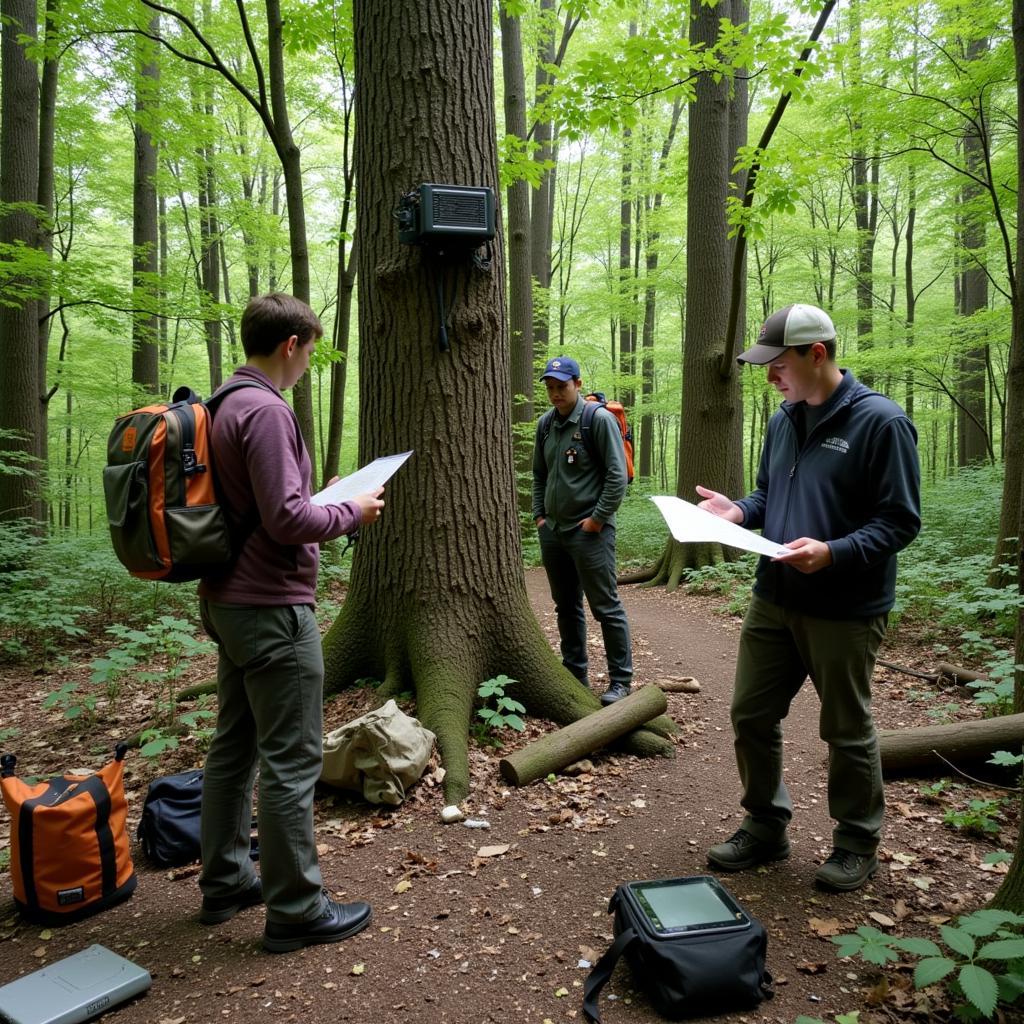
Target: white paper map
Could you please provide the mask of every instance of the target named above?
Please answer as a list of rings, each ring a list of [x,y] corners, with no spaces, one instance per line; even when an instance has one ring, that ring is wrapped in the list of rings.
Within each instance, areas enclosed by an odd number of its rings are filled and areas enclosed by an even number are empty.
[[[656,504],[664,517],[675,540],[681,542],[715,542],[773,557],[791,550],[684,500],[673,496],[652,496],[651,500]]]
[[[411,450],[403,453],[378,458],[355,472],[331,484],[311,497],[311,504],[318,505],[339,504],[360,494],[369,493],[384,485],[389,478],[398,470],[413,453]]]

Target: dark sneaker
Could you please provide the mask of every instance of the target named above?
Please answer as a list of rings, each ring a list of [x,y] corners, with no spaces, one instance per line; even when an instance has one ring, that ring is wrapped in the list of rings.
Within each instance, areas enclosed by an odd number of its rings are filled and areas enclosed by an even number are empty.
[[[293,923],[266,922],[263,945],[268,952],[281,953],[293,951],[312,945],[339,942],[363,930],[372,921],[372,911],[369,904],[361,901],[347,904],[339,903],[324,894],[322,914],[312,921]]]
[[[223,923],[231,919],[240,911],[263,902],[263,897],[261,880],[257,878],[249,887],[234,895],[225,897],[203,897],[199,918],[200,922],[205,925],[214,925]]]
[[[609,685],[607,690],[600,696],[600,700],[603,705],[609,705],[630,694],[630,686],[619,682],[614,682]]]
[[[709,849],[707,853],[707,859],[710,865],[723,871],[738,871],[747,869],[763,863],[786,859],[790,853],[790,845],[785,835],[774,841],[761,840],[741,827],[730,839]]]
[[[878,860],[874,854],[859,854],[837,847],[816,872],[815,881],[818,886],[835,891],[851,891],[857,889],[874,876],[878,869]]]

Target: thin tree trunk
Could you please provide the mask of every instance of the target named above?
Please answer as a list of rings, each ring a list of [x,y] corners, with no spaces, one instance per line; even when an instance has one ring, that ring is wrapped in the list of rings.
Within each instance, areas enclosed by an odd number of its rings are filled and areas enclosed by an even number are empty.
[[[970,318],[988,309],[988,277],[986,265],[986,221],[991,212],[981,209],[986,197],[986,188],[968,177],[961,188],[961,216],[960,223],[961,269],[958,313],[963,317],[963,329],[971,339],[957,361],[959,370],[957,419],[958,431],[958,466],[964,466],[985,461],[989,451],[989,436],[984,428],[986,420],[986,368],[987,346],[978,326],[970,322]],[[983,130],[985,119],[984,96],[978,95],[976,102],[976,120],[970,124],[962,140],[966,170],[971,175],[984,180],[986,173],[988,140]],[[988,49],[988,39],[974,39],[967,43],[966,61],[977,61]]]
[[[133,246],[133,306],[137,311],[155,307],[157,298],[155,287],[159,269],[159,241],[156,186],[157,152],[150,129],[158,104],[159,72],[154,43],[140,35],[137,39],[137,60],[139,71],[136,85],[134,137]],[[155,313],[137,312],[133,314],[132,361],[132,382],[139,390],[150,396],[158,396],[160,386],[159,324]],[[148,30],[153,34],[159,34],[159,15],[153,15]]]
[[[506,191],[506,231],[508,251],[508,287],[510,346],[510,398],[512,405],[514,456],[520,513],[528,513],[530,504],[529,474],[532,455],[532,432],[528,427],[534,420],[534,333],[531,270],[531,237],[530,186],[526,180],[511,182]],[[526,141],[527,134],[525,74],[520,17],[507,14],[506,3],[499,4],[504,95],[505,134]]]
[[[742,452],[742,421],[739,376],[733,372],[724,380],[720,372],[721,353],[733,347],[732,339],[726,339],[730,311],[721,298],[729,293],[732,250],[726,220],[726,202],[736,139],[731,132],[730,81],[724,76],[716,83],[710,75],[702,74],[697,81],[694,101],[689,105],[686,298],[681,433],[684,442],[679,451],[676,494],[691,501],[698,483],[729,495],[738,495],[743,485]],[[718,544],[682,544],[669,539],[653,583],[675,589],[685,569],[729,558]],[[698,0],[691,0],[691,45],[716,46],[720,19],[729,19],[733,8],[730,0],[709,8]]]

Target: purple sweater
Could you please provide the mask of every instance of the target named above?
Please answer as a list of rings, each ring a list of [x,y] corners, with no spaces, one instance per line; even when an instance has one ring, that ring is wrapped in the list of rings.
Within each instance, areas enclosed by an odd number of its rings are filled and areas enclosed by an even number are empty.
[[[214,602],[263,606],[314,604],[320,543],[354,531],[361,522],[361,510],[355,502],[324,506],[310,505],[311,464],[294,413],[266,375],[248,364],[237,369],[231,380],[258,380],[265,388],[239,388],[219,404],[214,417],[211,441],[220,492],[232,533],[237,534],[258,518],[259,522],[228,571],[202,579],[198,595]]]

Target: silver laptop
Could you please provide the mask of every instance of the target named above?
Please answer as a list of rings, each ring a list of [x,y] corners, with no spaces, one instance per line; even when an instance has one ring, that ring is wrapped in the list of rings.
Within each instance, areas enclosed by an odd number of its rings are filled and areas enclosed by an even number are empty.
[[[145,991],[151,986],[152,980],[148,971],[98,944],[94,944],[86,949],[0,987],[0,1020],[13,1024],[79,1024]]]

